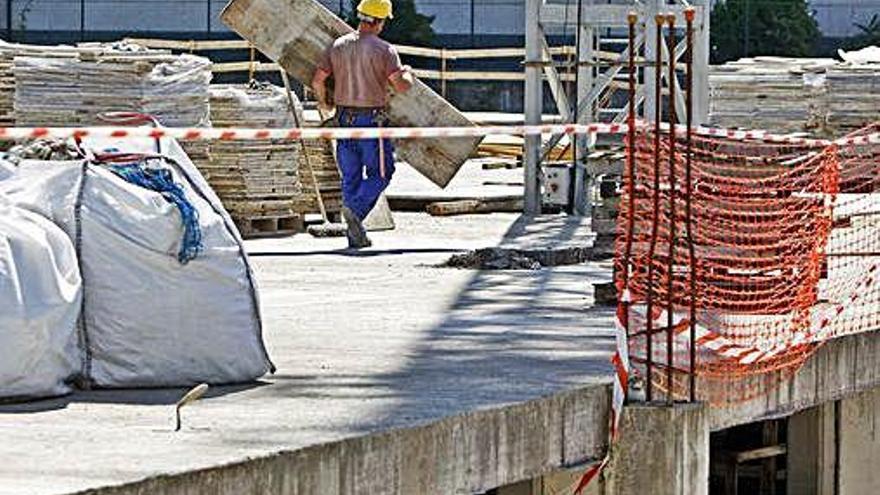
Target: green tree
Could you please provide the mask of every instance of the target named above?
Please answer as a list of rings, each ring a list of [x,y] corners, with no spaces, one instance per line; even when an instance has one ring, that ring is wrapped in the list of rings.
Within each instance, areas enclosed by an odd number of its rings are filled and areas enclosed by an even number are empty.
[[[811,55],[820,36],[820,32],[816,21],[811,14],[805,0],[725,0],[716,4],[711,14],[711,32],[712,60],[715,64],[747,56],[771,55],[801,57]]]
[[[391,43],[415,46],[431,46],[435,37],[435,33],[431,25],[435,16],[427,16],[417,12],[414,0],[393,0],[393,6],[394,17],[387,22],[381,37]],[[356,8],[359,0],[351,0],[351,7],[347,20],[351,26],[356,27],[358,23]]]
[[[872,45],[880,45],[880,16],[875,13],[866,24],[854,23],[854,26],[859,30],[858,34],[848,39],[844,44],[845,48],[852,50],[858,49]]]

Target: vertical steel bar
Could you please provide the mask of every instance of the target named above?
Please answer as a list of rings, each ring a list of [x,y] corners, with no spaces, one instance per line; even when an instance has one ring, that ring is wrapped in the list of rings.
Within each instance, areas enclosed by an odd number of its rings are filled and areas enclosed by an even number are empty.
[[[647,259],[648,264],[646,306],[646,400],[649,402],[653,400],[653,345],[654,321],[653,317],[654,295],[654,258],[656,253],[659,224],[660,192],[660,153],[661,139],[660,135],[661,113],[662,57],[661,43],[663,42],[662,31],[664,15],[656,13],[655,18],[656,35],[655,40],[656,45],[655,58],[655,89],[654,93],[655,113],[654,131],[653,204],[652,224],[649,251]]]
[[[85,41],[85,19],[86,9],[85,0],[80,0],[80,41]]]
[[[622,267],[623,271],[623,291],[628,292],[629,284],[635,215],[635,157],[636,149],[635,144],[636,134],[635,130],[636,120],[636,93],[635,38],[636,24],[638,20],[637,12],[630,12],[627,17],[628,25],[628,44],[629,48],[628,63],[629,76],[628,81],[628,100],[627,161],[627,210],[628,214],[625,249]],[[620,300],[624,304],[625,314],[624,326],[628,334],[629,331],[629,298]]]
[[[212,31],[212,20],[211,4],[212,0],[206,0],[206,30],[208,35],[210,35]]]
[[[619,300],[623,310],[623,326],[628,338],[630,330],[630,303],[629,286],[635,217],[635,158],[636,148],[635,144],[636,134],[635,130],[636,120],[636,97],[635,34],[638,17],[636,12],[629,12],[627,17],[628,25],[628,44],[629,48],[628,65],[628,98],[627,163],[626,180],[627,202],[627,218],[625,250],[621,266],[623,283]]]
[[[686,219],[686,233],[688,250],[689,294],[689,360],[690,364],[689,377],[689,397],[691,402],[696,402],[696,265],[695,246],[692,227],[692,145],[693,107],[694,27],[695,9],[691,7],[685,10],[686,28],[686,131],[685,175],[686,187],[685,197]]]
[[[673,378],[674,360],[674,315],[675,311],[674,300],[674,276],[676,229],[676,179],[675,175],[676,161],[676,134],[675,130],[676,120],[676,88],[675,47],[676,43],[675,20],[675,15],[671,13],[666,15],[667,29],[667,38],[669,58],[668,63],[668,85],[669,89],[668,104],[669,139],[668,143],[669,161],[669,170],[668,174],[669,186],[669,238],[667,266],[667,302],[666,343],[667,361],[666,365],[667,395],[667,402],[671,404],[674,400],[673,392],[674,388]]]

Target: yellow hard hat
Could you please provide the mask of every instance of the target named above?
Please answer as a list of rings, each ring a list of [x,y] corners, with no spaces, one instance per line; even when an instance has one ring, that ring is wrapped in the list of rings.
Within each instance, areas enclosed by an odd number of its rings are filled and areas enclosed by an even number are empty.
[[[392,4],[391,0],[361,0],[357,7],[357,11],[362,14],[377,19],[393,18],[392,13]]]

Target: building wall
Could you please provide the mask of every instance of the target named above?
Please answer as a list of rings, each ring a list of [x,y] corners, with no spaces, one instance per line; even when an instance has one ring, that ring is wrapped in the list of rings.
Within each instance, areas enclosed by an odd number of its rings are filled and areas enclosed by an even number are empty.
[[[7,6],[11,6],[13,29],[35,31],[76,31],[134,33],[147,31],[156,32],[229,33],[218,15],[228,0],[0,0],[0,32],[7,26]],[[482,36],[523,36],[525,0],[415,0],[420,13],[435,16],[434,28],[441,37],[468,36],[472,33]],[[842,37],[859,33],[854,23],[868,23],[872,15],[880,12],[880,0],[809,0],[825,36]],[[570,26],[548,26],[548,31],[557,34],[573,33],[577,0],[548,0],[548,3],[567,5],[571,8],[572,21]],[[334,12],[350,10],[350,0],[318,0]]]

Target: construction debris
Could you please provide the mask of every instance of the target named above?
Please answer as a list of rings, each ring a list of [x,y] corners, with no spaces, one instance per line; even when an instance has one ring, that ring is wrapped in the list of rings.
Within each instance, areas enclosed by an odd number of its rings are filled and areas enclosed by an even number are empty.
[[[827,134],[834,136],[841,136],[859,129],[880,118],[880,61],[869,64],[840,64],[828,69],[826,76],[826,105],[827,109],[826,126]]]
[[[451,256],[449,260],[439,266],[441,267],[467,269],[490,270],[538,270],[542,268],[542,264],[537,260],[523,253],[513,250],[498,248],[485,248]]]
[[[725,128],[771,129],[777,132],[808,132],[819,136],[836,137],[858,129],[876,120],[880,101],[880,62],[870,58],[871,52],[848,54],[843,52],[850,61],[841,62],[830,59],[806,59],[775,57],[763,57],[747,58],[713,67],[709,75],[710,95],[710,124]]]
[[[709,74],[710,102],[709,118],[712,125],[727,128],[744,128],[772,129],[777,132],[799,132],[820,130],[824,122],[824,96],[826,89],[824,82],[825,70],[836,63],[831,59],[801,59],[777,57],[757,57],[742,59],[719,66],[713,66]]]
[[[211,78],[211,62],[207,59],[191,55],[177,55],[141,50],[120,50],[118,45],[112,45],[102,50],[81,50],[65,56],[15,56],[13,62],[15,78],[14,110],[16,125],[93,125],[101,123],[100,114],[110,112],[134,112],[152,115],[164,126],[202,126],[208,124],[208,88]]]

